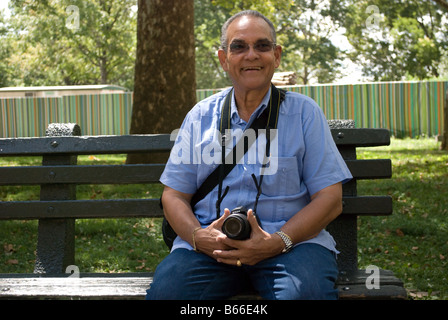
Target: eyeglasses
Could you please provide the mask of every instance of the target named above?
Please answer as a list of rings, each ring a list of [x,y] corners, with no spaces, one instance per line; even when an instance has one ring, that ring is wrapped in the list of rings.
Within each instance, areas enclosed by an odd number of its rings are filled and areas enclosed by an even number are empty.
[[[243,41],[235,40],[228,46],[229,50],[232,54],[241,54],[246,52],[249,51],[250,45]],[[276,43],[273,42],[268,40],[260,40],[253,44],[252,46],[255,51],[261,53],[269,52],[270,51],[276,47]],[[223,48],[227,50],[227,47]]]

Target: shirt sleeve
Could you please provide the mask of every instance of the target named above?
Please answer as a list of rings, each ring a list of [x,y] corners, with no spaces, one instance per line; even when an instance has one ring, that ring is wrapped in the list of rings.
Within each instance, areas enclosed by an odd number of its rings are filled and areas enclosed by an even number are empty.
[[[307,101],[312,107],[304,114],[303,125],[303,131],[305,146],[305,153],[303,159],[303,176],[304,182],[307,186],[310,196],[327,187],[339,182],[345,183],[353,178],[344,160],[339,152],[332,136],[326,119],[320,107],[311,99]]]
[[[197,189],[196,181],[197,173],[197,164],[195,164],[194,157],[193,139],[194,135],[194,123],[192,115],[190,111],[185,118],[180,129],[174,130],[171,134],[171,140],[174,140],[175,142],[164,170],[160,178],[161,183],[180,192],[191,194],[195,193]]]

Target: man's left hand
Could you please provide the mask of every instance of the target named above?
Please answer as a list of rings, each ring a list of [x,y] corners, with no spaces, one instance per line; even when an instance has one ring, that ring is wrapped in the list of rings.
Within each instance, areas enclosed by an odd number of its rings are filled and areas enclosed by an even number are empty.
[[[284,243],[278,235],[274,234],[269,234],[260,227],[254,214],[252,209],[248,210],[247,218],[252,230],[250,238],[246,240],[234,240],[225,236],[218,239],[222,243],[235,249],[229,250],[215,250],[212,255],[220,262],[232,265],[238,265],[238,259],[242,264],[253,265],[263,260],[277,255],[281,253],[284,247]]]

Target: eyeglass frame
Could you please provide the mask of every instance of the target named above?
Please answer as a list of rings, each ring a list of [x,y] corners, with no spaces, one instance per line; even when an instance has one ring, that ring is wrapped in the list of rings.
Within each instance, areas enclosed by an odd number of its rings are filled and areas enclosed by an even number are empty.
[[[251,45],[242,40],[237,39],[232,41],[233,42],[229,44],[222,48],[224,50],[236,55],[245,53],[249,51],[250,47],[252,47],[256,52],[261,53],[265,53],[275,49],[277,47],[277,43],[272,41],[268,39],[260,39],[255,42],[256,43]],[[239,45],[237,44],[245,46],[243,47],[245,48],[237,49],[233,49],[232,51],[232,45]],[[256,47],[262,45],[267,45],[265,44],[269,45],[269,48],[264,49],[260,49]]]

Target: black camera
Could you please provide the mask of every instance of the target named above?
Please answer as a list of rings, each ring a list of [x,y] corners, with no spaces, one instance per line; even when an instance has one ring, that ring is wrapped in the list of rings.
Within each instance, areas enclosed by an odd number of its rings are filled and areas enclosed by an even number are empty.
[[[245,240],[249,238],[251,233],[251,228],[250,224],[247,219],[247,209],[243,206],[239,206],[241,207],[234,208],[231,212],[229,216],[225,219],[223,223],[222,230],[225,235],[231,239],[238,240]],[[258,223],[260,224],[258,217],[256,216]]]

